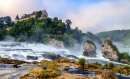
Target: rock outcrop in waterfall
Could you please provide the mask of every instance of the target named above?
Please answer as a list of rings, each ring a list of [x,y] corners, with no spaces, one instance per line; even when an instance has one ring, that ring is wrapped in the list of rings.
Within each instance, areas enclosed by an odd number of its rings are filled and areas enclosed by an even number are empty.
[[[64,43],[62,41],[54,40],[56,39],[52,39],[49,41],[49,45],[50,44],[55,47],[58,48],[64,48]]]
[[[104,57],[110,59],[112,61],[118,61],[119,59],[117,55],[118,54],[118,50],[114,44],[112,44],[111,40],[105,40],[103,45],[102,46],[102,53]]]
[[[96,45],[94,44],[95,43],[89,40],[88,40],[84,42],[83,49],[84,49],[83,56],[94,57],[96,57]]]

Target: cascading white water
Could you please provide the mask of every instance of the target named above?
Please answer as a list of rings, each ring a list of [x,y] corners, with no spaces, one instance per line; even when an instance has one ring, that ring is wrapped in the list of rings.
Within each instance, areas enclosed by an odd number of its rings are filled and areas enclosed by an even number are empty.
[[[39,59],[34,61],[39,61],[45,58],[42,57],[42,54],[47,53],[52,53],[59,54],[63,57],[65,57],[67,55],[71,55],[71,53],[66,49],[58,49],[54,47],[50,46],[52,45],[47,45],[36,43],[38,44],[34,43],[27,43],[11,42],[6,42],[2,41],[4,42],[0,42],[0,57],[7,58],[16,59],[28,61],[33,61],[31,60],[27,60],[27,56],[37,56],[38,58]],[[76,56],[80,58],[82,57],[89,60],[93,59],[94,60],[99,60],[107,62],[112,62],[116,64],[120,64],[120,63],[112,61],[110,61],[110,60],[103,57],[101,53],[101,49],[100,45],[98,46],[97,47],[97,52],[96,50],[97,54],[97,57],[86,57],[82,56],[83,50],[81,50],[77,52],[76,51],[72,54],[77,55],[78,52],[80,52],[80,55]],[[72,50],[71,51],[72,53]]]
[[[41,61],[39,60],[44,59],[42,56],[42,54],[47,53],[53,53],[63,55],[71,55],[71,54],[68,50],[64,49],[57,49],[51,46],[47,45],[40,44],[30,43],[25,43],[11,42],[0,42],[0,56],[3,58],[7,58],[16,59],[28,61],[27,58],[27,56],[37,56],[38,58],[37,62],[38,61]]]

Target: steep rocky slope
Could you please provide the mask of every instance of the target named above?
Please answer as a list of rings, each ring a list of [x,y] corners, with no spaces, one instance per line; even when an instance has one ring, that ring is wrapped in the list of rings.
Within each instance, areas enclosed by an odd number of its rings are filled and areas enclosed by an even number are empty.
[[[58,41],[54,39],[52,39],[49,41],[49,45],[50,44],[55,47],[58,48],[64,48],[64,43],[62,41]]]
[[[96,57],[96,46],[92,41],[89,40],[85,41],[85,42],[83,46],[84,51],[83,54],[85,56],[92,57]]]
[[[102,53],[104,57],[109,59],[113,61],[118,61],[119,59],[117,55],[118,51],[118,50],[114,44],[111,44],[113,43],[109,40],[105,40],[103,45],[102,46]]]

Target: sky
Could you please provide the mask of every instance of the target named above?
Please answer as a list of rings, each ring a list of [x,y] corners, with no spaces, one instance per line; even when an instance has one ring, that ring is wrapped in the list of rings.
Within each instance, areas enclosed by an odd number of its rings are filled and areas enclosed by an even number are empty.
[[[129,29],[130,29],[130,0],[0,0],[0,17],[8,16],[12,16],[11,17],[13,21],[17,14],[18,14],[20,18],[23,14],[29,14],[33,12],[34,11],[44,10],[44,9],[48,12],[48,16],[51,18],[58,17],[58,18],[63,20],[64,22],[66,19],[70,19],[72,22],[72,23],[71,27],[73,28],[77,27],[85,33],[89,31],[89,32],[96,33],[104,31],[116,30]]]

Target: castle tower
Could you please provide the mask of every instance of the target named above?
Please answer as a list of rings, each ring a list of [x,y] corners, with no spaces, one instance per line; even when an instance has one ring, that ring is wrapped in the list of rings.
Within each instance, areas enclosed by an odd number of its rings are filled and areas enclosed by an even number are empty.
[[[44,17],[44,19],[48,18],[48,14],[46,10],[41,11],[42,13],[42,20]]]
[[[17,15],[15,19],[15,22],[16,24],[18,20],[19,22],[19,16]]]

